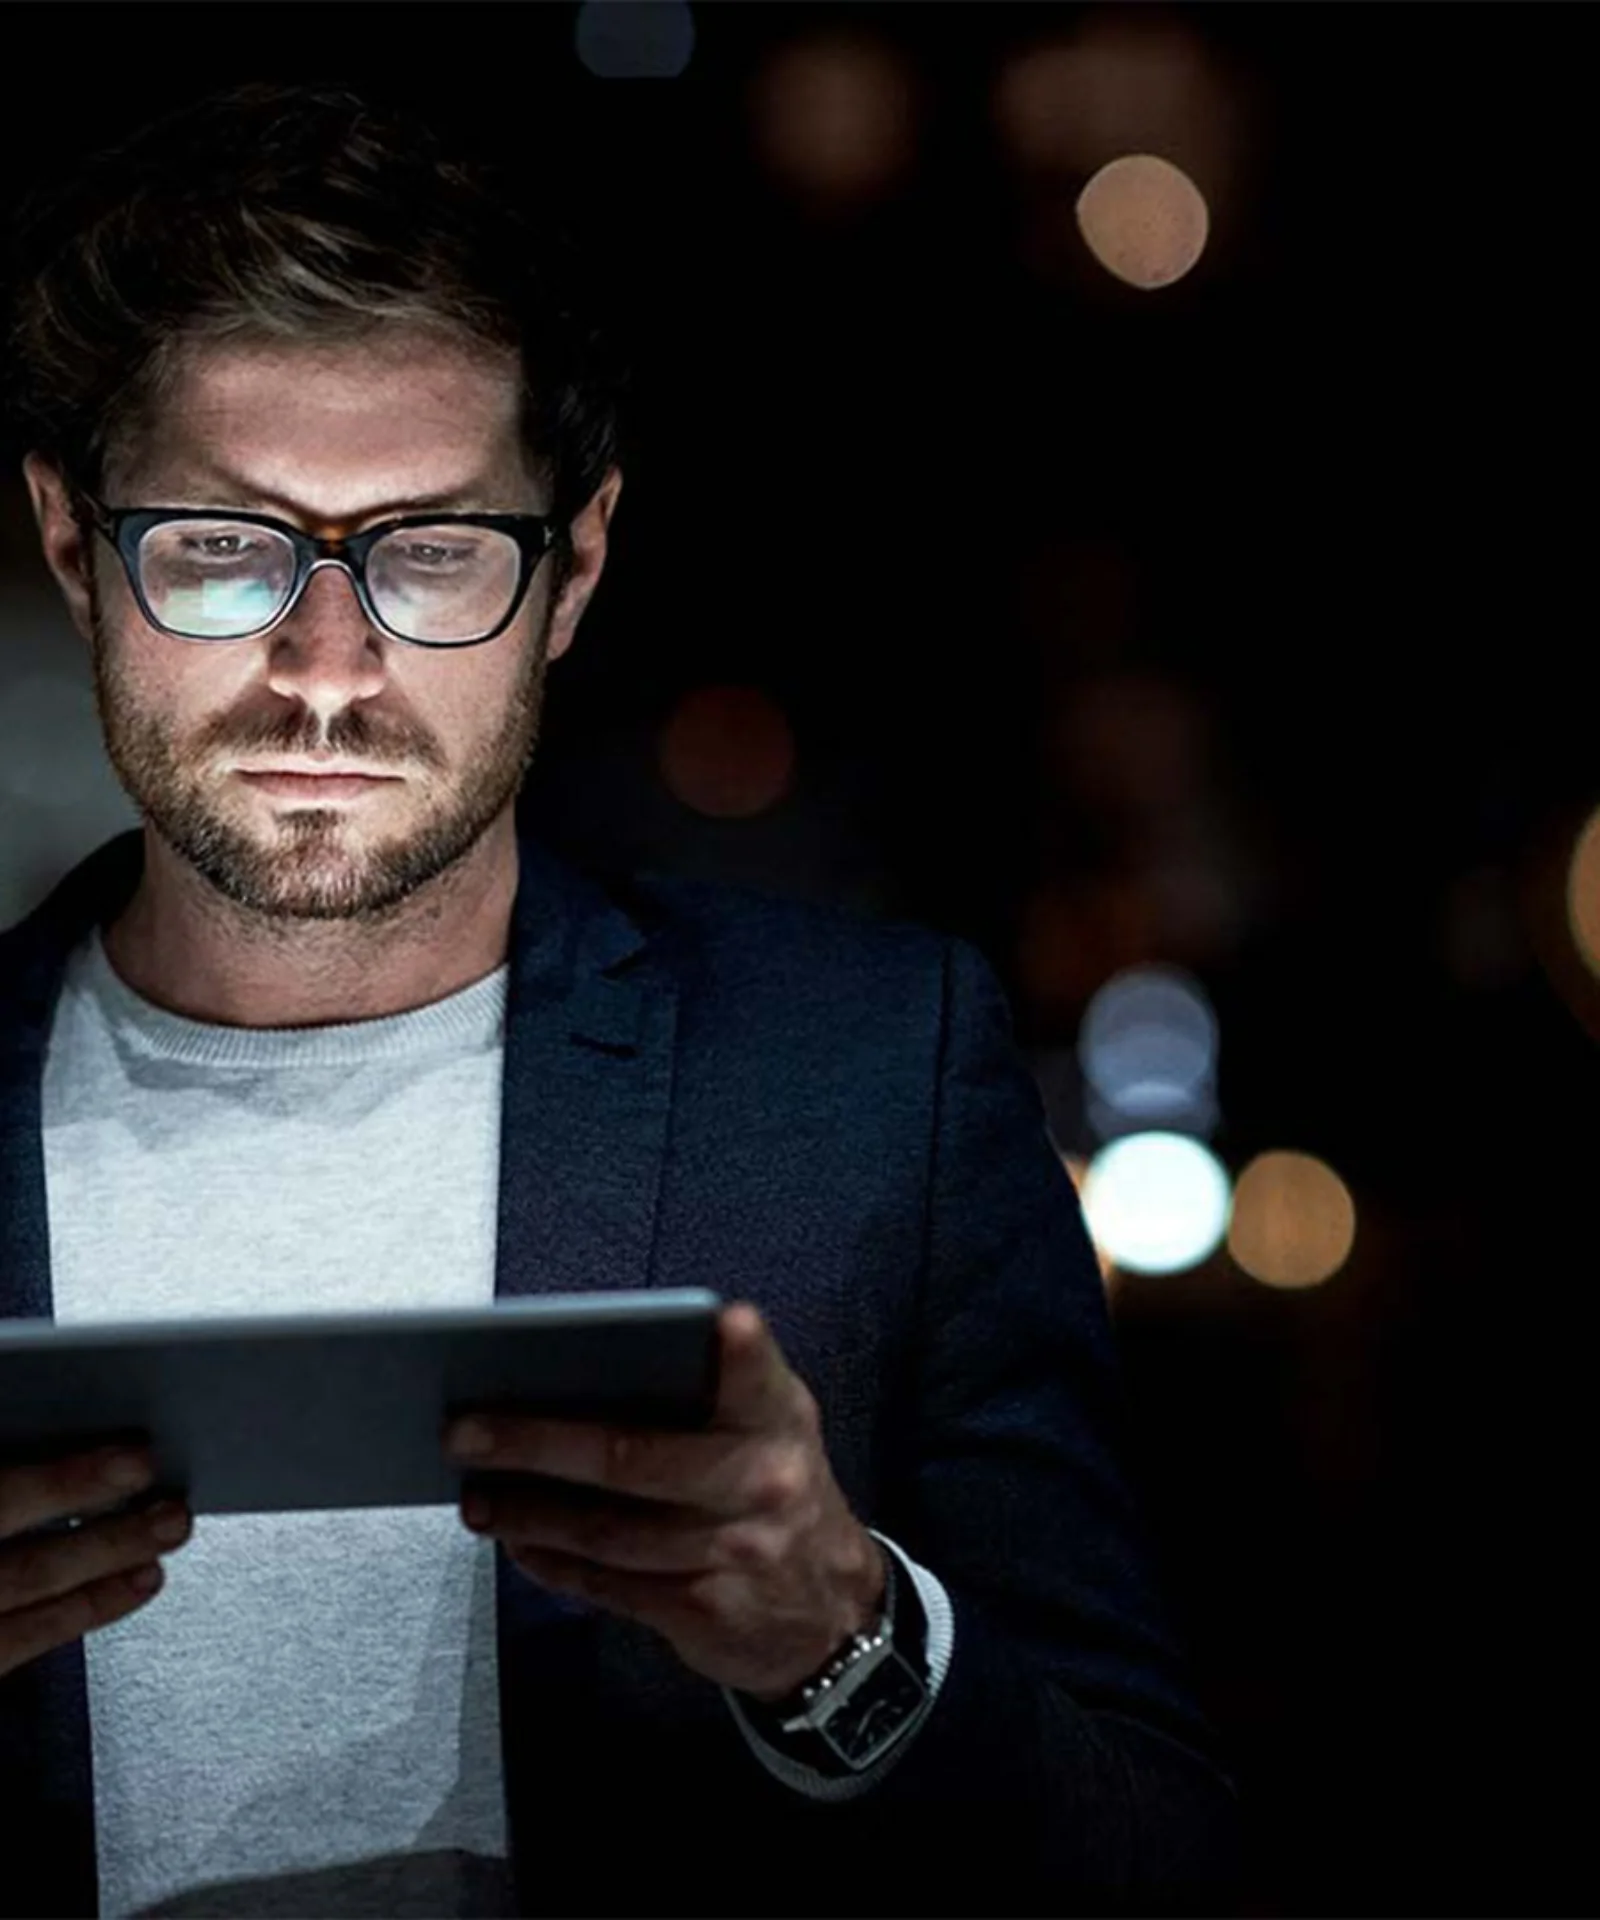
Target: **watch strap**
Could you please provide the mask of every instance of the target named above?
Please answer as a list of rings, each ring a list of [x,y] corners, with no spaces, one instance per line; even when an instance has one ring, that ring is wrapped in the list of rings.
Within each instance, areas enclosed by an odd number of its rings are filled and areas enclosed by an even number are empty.
[[[854,1641],[848,1642],[812,1678],[779,1701],[767,1703],[742,1693],[738,1695],[740,1710],[753,1732],[775,1751],[826,1776],[843,1777],[861,1770],[860,1763],[847,1759],[825,1729],[806,1727],[789,1731],[784,1725],[805,1711],[804,1690],[825,1675],[843,1653],[847,1653]],[[908,1687],[915,1687],[925,1701],[929,1676],[927,1616],[915,1582],[896,1566],[893,1550],[880,1542],[888,1571],[885,1612],[892,1614],[892,1672],[880,1668],[867,1675],[860,1690],[864,1698],[890,1690],[902,1695]],[[856,1702],[847,1698],[833,1712],[841,1722],[851,1717]],[[904,1723],[903,1707],[897,1717]]]

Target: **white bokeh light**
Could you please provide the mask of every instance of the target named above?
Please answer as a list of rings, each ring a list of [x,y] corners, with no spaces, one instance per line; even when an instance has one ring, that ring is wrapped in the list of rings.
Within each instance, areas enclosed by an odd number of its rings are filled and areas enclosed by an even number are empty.
[[[1118,1267],[1135,1273],[1172,1273],[1196,1266],[1218,1248],[1227,1230],[1231,1201],[1230,1179],[1224,1167],[1203,1143],[1179,1134],[1152,1131],[1127,1136],[1101,1149],[1090,1162],[1082,1187],[1082,1207],[1095,1246]]]
[[[1155,1128],[1207,1132],[1217,1119],[1213,1085],[1217,1065],[1218,1029],[1215,1014],[1198,982],[1178,968],[1150,966],[1126,969],[1112,977],[1094,996],[1085,1013],[1078,1040],[1079,1059],[1090,1090],[1090,1115],[1102,1135]]]

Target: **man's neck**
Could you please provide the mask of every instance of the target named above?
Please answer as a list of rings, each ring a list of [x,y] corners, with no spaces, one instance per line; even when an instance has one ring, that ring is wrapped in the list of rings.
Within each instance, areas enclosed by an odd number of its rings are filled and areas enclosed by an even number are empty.
[[[144,875],[131,901],[103,933],[107,958],[123,982],[148,1001],[182,1017],[213,1024],[258,1028],[312,1027],[381,1018],[432,1004],[481,980],[506,961],[518,873],[515,825],[508,815],[456,866],[406,901],[396,915],[380,924],[333,921],[269,922],[224,899],[147,831]]]

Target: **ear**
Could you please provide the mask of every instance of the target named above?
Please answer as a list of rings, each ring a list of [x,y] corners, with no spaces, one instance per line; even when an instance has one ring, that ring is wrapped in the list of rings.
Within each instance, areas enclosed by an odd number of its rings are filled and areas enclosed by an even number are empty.
[[[94,557],[73,509],[69,490],[58,469],[34,451],[24,457],[23,470],[39,528],[44,558],[62,593],[74,625],[85,640],[92,639],[90,577]]]
[[[582,615],[598,583],[606,559],[608,527],[622,487],[622,474],[615,466],[610,469],[591,499],[572,523],[570,531],[574,555],[572,571],[565,584],[551,620],[546,659],[551,661],[569,648]]]

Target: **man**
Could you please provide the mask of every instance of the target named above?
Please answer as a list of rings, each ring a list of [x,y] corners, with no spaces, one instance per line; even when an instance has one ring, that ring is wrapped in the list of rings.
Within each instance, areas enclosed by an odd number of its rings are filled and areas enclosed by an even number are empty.
[[[711,1283],[723,1295],[721,1396],[711,1430],[685,1437],[506,1419],[484,1464],[521,1476],[475,1528],[455,1509],[177,1517],[187,1543],[165,1548],[81,1461],[0,1472],[0,1904],[20,1913],[1043,1912],[1202,1908],[1226,1898],[1233,1795],[1181,1673],[1118,1468],[1115,1362],[1095,1263],[992,974],[972,947],[919,929],[663,877],[603,883],[554,859],[516,812],[550,663],[566,652],[602,573],[620,488],[613,381],[556,252],[426,131],[339,88],[248,87],[195,105],[95,168],[30,230],[11,334],[15,403],[45,558],[91,651],[108,753],[145,824],[94,853],[0,947],[0,1312],[63,1321],[479,1302],[533,1292]],[[128,1580],[154,1562],[166,1572],[153,1598]],[[81,1520],[40,1549],[41,1520]]]

